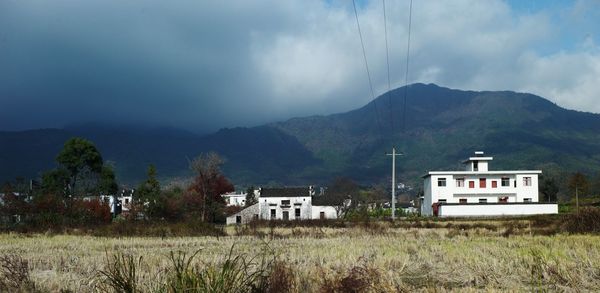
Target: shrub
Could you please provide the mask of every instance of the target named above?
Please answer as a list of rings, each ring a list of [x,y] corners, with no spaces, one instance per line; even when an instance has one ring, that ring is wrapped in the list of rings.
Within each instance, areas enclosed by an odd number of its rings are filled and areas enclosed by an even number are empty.
[[[584,207],[578,212],[566,215],[562,225],[561,226],[561,230],[565,232],[572,233],[600,233],[600,208],[590,207]]]
[[[35,292],[35,283],[30,279],[28,262],[18,255],[14,254],[8,254],[0,256],[0,292]]]

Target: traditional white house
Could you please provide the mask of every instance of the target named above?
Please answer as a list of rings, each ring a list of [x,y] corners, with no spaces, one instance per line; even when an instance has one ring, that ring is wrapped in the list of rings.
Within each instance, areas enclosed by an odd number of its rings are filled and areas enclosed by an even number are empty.
[[[466,166],[465,171],[431,171],[424,175],[424,193],[421,205],[421,214],[425,216],[453,217],[486,216],[532,215],[537,214],[553,214],[558,213],[558,207],[556,203],[539,203],[538,176],[543,172],[539,170],[529,170],[501,171],[489,170],[489,164],[494,158],[485,156],[483,152],[477,151],[474,156],[469,158],[462,163]]]
[[[136,190],[127,190],[123,189],[118,196],[112,195],[100,195],[100,200],[104,201],[108,204],[110,208],[111,214],[116,215],[123,213],[127,214],[130,210],[131,205],[133,198],[133,194]]]
[[[312,198],[315,194],[313,187],[303,188],[260,188],[258,194],[258,203],[243,210],[227,218],[227,224],[245,224],[255,219],[270,220],[297,220],[320,219],[335,219],[337,215],[335,208],[331,206],[312,206]]]

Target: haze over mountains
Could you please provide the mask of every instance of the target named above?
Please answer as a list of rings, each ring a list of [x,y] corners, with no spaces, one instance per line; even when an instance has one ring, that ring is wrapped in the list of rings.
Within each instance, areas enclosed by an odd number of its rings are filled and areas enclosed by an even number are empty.
[[[475,150],[482,150],[496,158],[490,168],[541,169],[551,174],[578,170],[589,173],[600,170],[600,115],[564,109],[538,96],[505,91],[485,92],[454,90],[431,84],[414,84],[409,87],[405,121],[403,117],[403,88],[394,89],[361,108],[349,112],[325,116],[302,117],[256,127],[224,129],[210,135],[200,135],[173,128],[143,127],[117,127],[102,125],[84,125],[62,129],[43,129],[14,132],[0,132],[0,181],[11,180],[18,176],[35,179],[43,171],[55,167],[54,159],[65,141],[72,136],[82,136],[94,142],[106,160],[114,163],[120,182],[132,185],[145,177],[145,170],[149,164],[155,164],[161,179],[190,176],[187,166],[189,160],[201,152],[216,151],[227,159],[223,172],[237,185],[262,185],[267,184],[300,185],[324,183],[335,177],[346,176],[365,184],[389,181],[391,164],[389,156],[384,155],[394,146],[406,154],[397,160],[398,180],[413,183],[419,183],[419,178],[426,170],[459,168],[458,163]]]

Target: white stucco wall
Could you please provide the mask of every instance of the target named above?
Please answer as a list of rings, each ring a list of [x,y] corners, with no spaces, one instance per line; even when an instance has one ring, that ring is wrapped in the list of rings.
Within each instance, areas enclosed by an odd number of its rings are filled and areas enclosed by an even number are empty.
[[[558,204],[547,204],[543,203],[537,204],[533,204],[485,204],[477,205],[479,204],[459,205],[440,205],[438,215],[441,217],[471,217],[494,216],[517,216],[524,215],[547,214],[558,214]]]
[[[289,220],[293,220],[297,219],[295,216],[295,210],[299,208],[300,210],[300,216],[299,220],[310,219],[312,215],[311,208],[311,199],[310,195],[305,197],[263,197],[259,198],[260,212],[260,219],[271,219],[271,210],[274,209],[275,211],[275,218],[273,219],[282,220],[283,218],[283,212],[286,211],[289,213]],[[290,206],[288,207],[283,206],[281,202],[285,200],[290,200]]]
[[[334,207],[332,206],[312,206],[312,219],[320,219],[320,213],[323,212],[325,217],[325,219],[337,219],[337,213]]]

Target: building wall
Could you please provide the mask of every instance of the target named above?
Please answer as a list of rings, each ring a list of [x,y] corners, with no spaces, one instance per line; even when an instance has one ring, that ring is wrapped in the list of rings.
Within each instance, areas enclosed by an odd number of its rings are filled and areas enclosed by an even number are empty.
[[[298,220],[310,219],[312,216],[311,206],[312,206],[310,195],[305,197],[265,197],[259,198],[260,214],[260,219],[272,219],[283,220],[283,212],[286,211],[289,213],[289,220],[300,219]],[[296,209],[300,209],[300,218],[296,218],[295,215]],[[290,205],[286,206],[281,203],[286,200],[290,200]],[[275,210],[275,216],[273,219],[271,216],[271,210]]]
[[[321,212],[325,213],[324,214],[324,218],[327,219],[337,219],[337,213],[334,207],[332,206],[312,206],[312,219],[320,219],[321,217]]]
[[[259,204],[257,203],[231,216],[227,217],[226,222],[227,225],[233,224],[237,224],[237,216],[241,216],[241,224],[246,224],[257,218],[257,217],[260,213],[259,206]]]
[[[431,176],[424,178],[424,196],[423,201],[421,204],[421,213],[422,215],[431,216],[433,215],[432,206],[432,191],[431,180]]]
[[[453,217],[496,216],[534,215],[537,214],[554,214],[558,213],[558,204],[540,203],[534,203],[530,204],[485,204],[477,205],[479,204],[459,205],[440,205],[438,215],[441,217]]]
[[[531,199],[531,202],[538,202],[539,195],[538,188],[538,174],[533,173],[531,174],[491,174],[465,175],[461,174],[455,175],[430,175],[426,183],[430,191],[431,202],[429,206],[433,203],[444,200],[448,203],[459,203],[461,199],[466,199],[468,203],[479,203],[479,199],[486,199],[488,203],[497,203],[501,197],[508,197],[508,202],[523,202],[525,198]],[[529,177],[531,180],[531,186],[524,186],[524,177]],[[509,186],[502,186],[502,177],[509,178]],[[464,184],[461,188],[457,186],[457,179],[464,178]],[[446,181],[446,186],[438,186],[438,180],[444,178]],[[480,179],[485,178],[485,187],[480,187]],[[473,182],[473,188],[470,188],[470,182]],[[494,189],[492,182],[496,182],[496,186]]]

